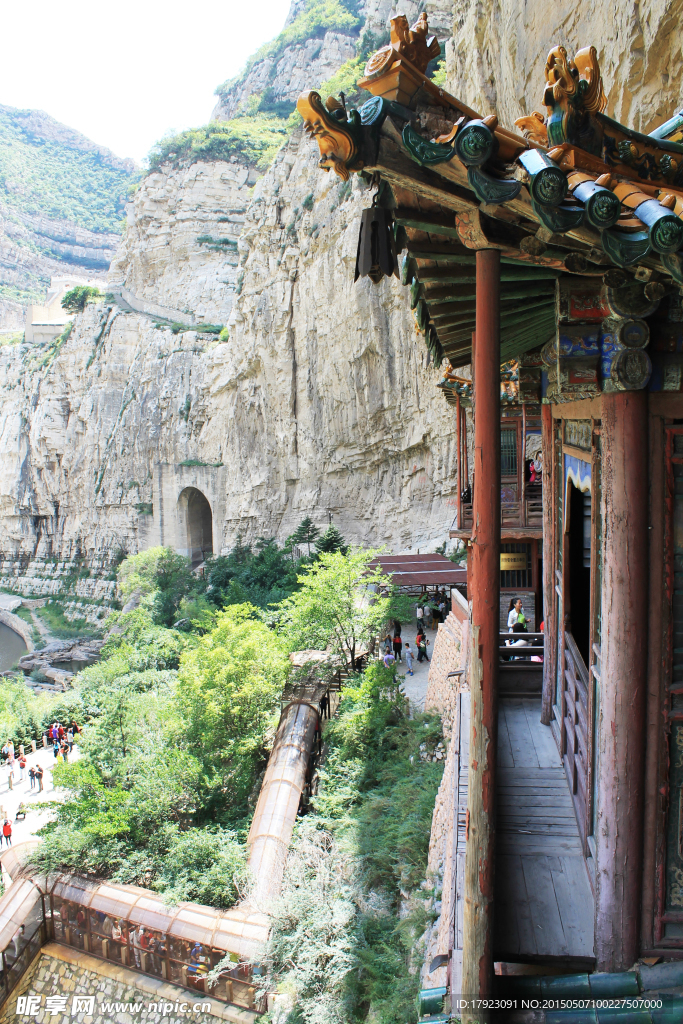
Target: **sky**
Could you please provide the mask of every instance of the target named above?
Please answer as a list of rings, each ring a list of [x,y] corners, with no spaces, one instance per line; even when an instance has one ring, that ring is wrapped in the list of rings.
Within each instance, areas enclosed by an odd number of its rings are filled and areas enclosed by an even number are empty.
[[[291,0],[124,0],[95,4],[88,0],[34,0],[22,3],[2,2],[3,55],[0,64],[0,104],[21,108],[41,109],[122,157],[131,157],[140,164],[152,146],[162,135],[207,123],[216,100],[213,92],[220,83],[235,75],[258,47],[282,30]]]

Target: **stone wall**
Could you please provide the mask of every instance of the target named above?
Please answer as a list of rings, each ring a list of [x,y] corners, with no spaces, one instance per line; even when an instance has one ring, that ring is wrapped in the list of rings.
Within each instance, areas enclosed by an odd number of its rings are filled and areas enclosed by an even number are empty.
[[[143,1020],[152,1024],[216,1024],[220,1021],[228,1021],[234,1024],[254,1024],[256,1013],[221,1003],[202,993],[187,991],[154,978],[142,975],[56,943],[49,943],[40,953],[0,1011],[0,1024],[14,1024],[19,1020],[33,1020],[40,1024],[81,1024],[86,1021],[90,1024],[132,1024]],[[17,1000],[26,997],[37,998],[36,1013],[17,1013]],[[77,1008],[81,997],[94,997],[93,1013]],[[130,1004],[138,1004],[138,1010],[131,1009]]]
[[[28,653],[34,650],[32,626],[18,616],[4,609],[0,609],[0,621],[22,637],[26,645]]]
[[[442,717],[447,745],[447,754],[442,781],[436,798],[432,821],[428,865],[428,877],[438,891],[434,909],[438,915],[425,937],[425,959],[421,978],[426,988],[445,984],[446,968],[441,968],[430,974],[427,969],[433,957],[440,953],[448,953],[451,922],[454,916],[453,896],[454,844],[454,830],[457,826],[458,790],[461,754],[460,734],[463,721],[461,710],[462,695],[467,689],[468,621],[460,621],[451,611],[444,624],[440,623],[432,654],[425,708],[437,710]],[[462,676],[447,679],[448,673],[463,669]]]

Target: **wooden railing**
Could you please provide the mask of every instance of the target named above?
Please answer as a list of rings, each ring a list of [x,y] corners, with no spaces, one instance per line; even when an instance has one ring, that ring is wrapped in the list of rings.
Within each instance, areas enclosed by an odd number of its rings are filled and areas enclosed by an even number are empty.
[[[529,662],[532,657],[543,659],[544,653],[544,633],[499,632],[499,656],[501,662],[522,661]],[[524,642],[518,645],[518,641]]]
[[[506,527],[541,527],[543,519],[542,497],[534,496],[528,496],[523,504],[519,501],[509,501],[501,503],[501,526]],[[471,529],[473,522],[473,503],[462,503],[460,520],[457,514],[451,526],[451,530],[458,530]]]
[[[563,756],[566,773],[574,799],[579,826],[584,840],[585,836],[589,794],[588,784],[589,776],[590,736],[589,711],[589,680],[588,671],[571,632],[565,631],[564,636],[563,741]]]

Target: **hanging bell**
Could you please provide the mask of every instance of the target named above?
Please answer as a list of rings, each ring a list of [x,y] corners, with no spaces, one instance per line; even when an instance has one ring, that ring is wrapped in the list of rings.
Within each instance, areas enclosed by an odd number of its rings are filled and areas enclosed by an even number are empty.
[[[373,283],[378,283],[384,275],[388,277],[397,272],[397,262],[394,250],[390,211],[374,205],[362,213],[354,281],[363,276],[369,276]]]

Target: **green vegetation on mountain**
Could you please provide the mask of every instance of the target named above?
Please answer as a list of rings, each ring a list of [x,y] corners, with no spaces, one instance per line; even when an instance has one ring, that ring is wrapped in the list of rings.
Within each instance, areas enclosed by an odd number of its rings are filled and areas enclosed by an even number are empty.
[[[165,138],[156,143],[149,155],[150,170],[156,170],[166,163],[175,166],[203,161],[229,160],[233,156],[239,156],[244,160],[261,168],[266,168],[287,137],[286,124],[274,114],[259,113],[252,116],[244,115],[225,122],[213,122],[205,126],[184,131],[174,136]]]
[[[96,148],[83,137],[41,114],[36,125],[35,112],[0,106],[0,206],[9,214],[45,217],[52,220],[62,220],[96,232],[120,233],[120,224],[129,188],[135,177],[133,167],[104,150]]]
[[[307,0],[303,11],[271,41],[265,44],[250,58],[238,76],[223,83],[216,90],[216,94],[222,96],[241,83],[255,64],[265,59],[276,60],[287,47],[296,45],[311,39],[323,37],[327,31],[334,31],[345,34],[357,34],[363,21],[360,15],[360,0]]]

